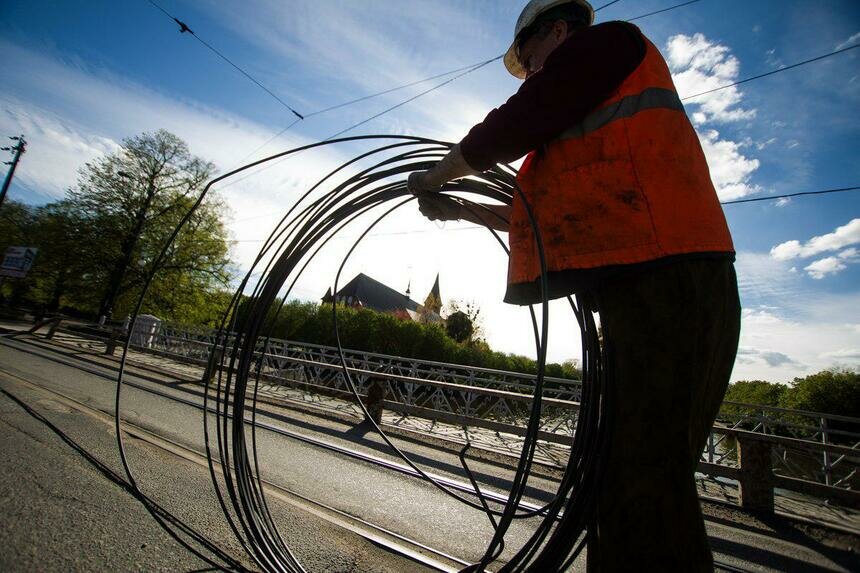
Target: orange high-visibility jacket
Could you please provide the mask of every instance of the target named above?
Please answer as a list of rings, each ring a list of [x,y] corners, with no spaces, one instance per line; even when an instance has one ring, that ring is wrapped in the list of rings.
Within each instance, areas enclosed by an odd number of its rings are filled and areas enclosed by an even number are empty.
[[[534,214],[542,237],[548,271],[584,269],[644,262],[687,253],[734,252],[732,240],[713,185],[701,145],[678,96],[666,63],[655,46],[643,36],[647,53],[639,66],[606,101],[577,125],[571,127],[542,149],[529,154],[519,171],[518,182]],[[540,276],[540,262],[533,232],[523,202],[515,194],[510,225],[509,285],[532,282]]]

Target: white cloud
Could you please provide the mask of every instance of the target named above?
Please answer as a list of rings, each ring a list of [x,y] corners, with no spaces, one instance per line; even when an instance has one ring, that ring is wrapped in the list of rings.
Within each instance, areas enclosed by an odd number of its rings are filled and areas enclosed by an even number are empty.
[[[754,305],[744,309],[738,355],[732,376],[733,381],[740,380],[761,379],[776,382],[784,382],[851,361],[860,345],[860,325],[843,323],[840,318],[860,305],[860,295],[856,294],[821,297],[816,297],[808,289],[790,296],[774,299],[781,307]],[[742,276],[742,268],[739,268],[739,280]]]
[[[749,347],[739,347],[737,353],[737,362],[741,364],[750,365],[758,363],[762,363],[772,368],[775,368],[787,366],[802,367],[803,365],[785,354],[780,352]]]
[[[858,251],[855,247],[839,253],[836,257],[827,257],[813,262],[804,269],[814,279],[820,280],[831,274],[836,274],[847,268],[849,264],[858,262]]]
[[[835,274],[847,268],[847,265],[837,257],[828,257],[814,261],[803,269],[814,279],[819,280],[824,278],[828,275]]]
[[[770,49],[772,50],[767,50],[766,55],[766,60],[768,64],[774,67],[781,68],[786,67],[782,60],[775,55],[776,51],[775,49]]]
[[[843,251],[839,255],[839,257],[844,260],[847,260],[855,263],[860,253],[857,248],[852,247]]]
[[[58,198],[74,183],[76,170],[84,164],[104,155],[118,150],[119,145],[114,139],[93,133],[69,121],[63,121],[52,114],[27,103],[4,97],[0,102],[0,131],[7,133],[24,133],[28,142],[27,152],[23,155],[16,174],[16,179],[27,187],[49,197]]]
[[[746,157],[742,152],[743,144],[728,140],[722,140],[717,130],[698,131],[699,138],[708,163],[712,179],[721,200],[728,200],[740,198],[761,191],[760,187],[750,182],[752,175],[760,166],[759,160]]]
[[[269,70],[275,90],[286,94],[308,111],[390,87],[404,84],[493,56],[495,42],[490,15],[507,14],[507,9],[497,3],[442,3],[432,0],[413,0],[406,11],[402,2],[387,0],[374,1],[372,10],[360,2],[307,2],[299,6],[279,0],[261,0],[249,11],[242,4],[210,0],[206,3],[210,13],[224,25],[278,60],[284,72]],[[499,77],[505,84],[493,97],[503,94],[515,83],[500,72],[495,79],[486,74],[480,88],[468,87],[467,78],[474,78],[493,67],[499,72],[501,64],[496,62],[456,82],[456,89],[444,89],[422,98],[418,104],[408,106],[409,122],[398,122],[398,115],[388,115],[376,122],[391,131],[414,133],[456,142],[494,106],[483,94],[492,92]],[[336,111],[334,118],[361,108],[363,117],[444,81],[440,80],[393,93],[359,106]],[[316,95],[296,86],[297,71],[305,79],[301,82],[305,87],[314,80],[332,88]],[[450,22],[457,22],[457,29],[470,30],[469,35],[451,34]],[[425,50],[416,46],[444,46],[445,50]]]
[[[684,101],[692,122],[696,128],[710,168],[712,178],[721,200],[737,199],[761,191],[759,187],[751,183],[752,174],[760,167],[760,161],[745,155],[743,148],[754,146],[759,152],[776,141],[774,137],[762,143],[755,143],[748,139],[738,142],[721,138],[718,130],[706,128],[707,124],[720,123],[731,123],[755,118],[756,109],[746,109],[741,106],[742,94],[735,86]],[[681,34],[670,37],[666,45],[667,60],[677,88],[682,97],[702,92],[729,84],[738,79],[740,63],[728,47],[709,41],[701,32],[690,36]]]
[[[814,237],[802,245],[799,240],[790,240],[773,247],[770,252],[774,259],[783,261],[798,258],[811,257],[825,252],[838,250],[854,244],[860,243],[860,218],[855,218],[845,225],[839,227],[831,233]],[[854,255],[850,254],[846,258],[850,258]],[[852,250],[856,255],[856,250]]]
[[[853,361],[860,361],[860,348],[851,348],[849,349],[842,349],[821,354],[821,358],[829,358],[838,360]]]
[[[667,60],[678,90],[682,97],[705,91],[733,83],[739,76],[740,62],[731,52],[730,48],[710,41],[701,32],[690,36],[681,34],[670,37],[666,46]],[[756,109],[745,109],[740,106],[742,94],[737,87],[731,87],[695,98],[684,105],[698,107],[698,124],[710,121],[723,122],[733,122],[755,118]]]
[[[854,34],[847,39],[843,42],[837,45],[833,50],[840,50],[848,47],[857,43],[860,39],[860,32]]]
[[[783,197],[779,199],[778,199],[776,203],[776,207],[783,207],[791,203],[791,198],[787,197]]]
[[[756,147],[759,151],[763,150],[767,147],[778,141],[776,137],[773,137],[763,142],[755,143]]]

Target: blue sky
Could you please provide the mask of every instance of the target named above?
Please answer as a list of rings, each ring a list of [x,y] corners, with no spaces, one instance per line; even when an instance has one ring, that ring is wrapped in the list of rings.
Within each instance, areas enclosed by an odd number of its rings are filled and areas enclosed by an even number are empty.
[[[172,23],[146,0],[6,0],[0,9],[0,47],[4,55],[0,93],[0,134],[24,133],[31,142],[9,196],[35,205],[61,197],[85,162],[115,150],[123,138],[164,127],[187,140],[193,152],[213,161],[222,170],[233,167],[294,119],[291,113]],[[280,1],[161,0],[157,1],[303,114],[492,57],[505,51],[523,1]],[[733,377],[783,381],[835,365],[858,366],[860,354],[860,193],[844,194],[725,207],[736,245],[744,316],[741,350]],[[814,64],[684,102],[705,147],[713,177],[723,200],[857,185],[860,180],[860,50],[854,50]],[[855,1],[767,1],[706,0],[636,22],[668,59],[682,96],[768,71],[860,42],[860,5]],[[484,310],[484,328],[491,343],[502,350],[530,354],[525,313],[501,304],[505,262],[486,235],[463,224],[433,225],[411,211],[385,223],[344,272],[363,271],[403,290],[410,279],[419,299],[441,272],[443,297],[477,301]],[[413,134],[455,141],[518,88],[518,84],[497,61],[352,132]],[[355,148],[327,150],[262,172],[220,191],[232,212],[233,257],[246,268],[263,238],[298,194],[333,164],[354,154]],[[255,158],[323,138],[434,85],[430,82],[308,119],[256,153]],[[599,13],[598,20],[625,19],[676,4],[673,0],[623,0]],[[579,356],[568,316],[551,322],[551,359]],[[324,293],[339,259],[322,260],[296,292],[305,299]]]

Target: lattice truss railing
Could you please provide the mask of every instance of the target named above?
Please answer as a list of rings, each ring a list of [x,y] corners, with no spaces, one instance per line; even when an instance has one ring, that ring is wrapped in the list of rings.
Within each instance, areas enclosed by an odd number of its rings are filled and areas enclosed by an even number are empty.
[[[527,421],[535,379],[532,375],[349,350],[344,350],[344,358],[352,379],[360,394],[367,395],[372,385],[381,385],[387,409],[407,417],[417,417],[469,427],[480,427],[516,435],[521,434]],[[860,461],[860,419],[753,405],[725,402],[701,457],[704,462],[732,467],[739,465],[736,440],[719,429],[738,429],[777,436],[787,436],[821,444],[839,444],[857,450],[857,456],[794,448],[778,443],[772,447],[773,473],[853,490],[860,489],[860,476],[856,470]],[[336,348],[276,339],[258,342],[255,366],[266,384],[293,389],[297,391],[291,397],[313,402],[325,397],[352,403],[339,352]],[[544,440],[561,444],[569,444],[575,425],[581,391],[580,381],[548,377],[543,397],[541,436]],[[153,339],[151,349],[170,355],[200,362],[206,362],[217,340],[215,332],[193,331],[163,323]],[[236,339],[230,334],[226,348],[231,348]]]
[[[808,446],[801,448],[774,442],[772,448],[773,471],[776,475],[802,479],[831,486],[854,490],[860,489],[860,476],[857,470],[860,463],[860,419],[845,416],[823,415],[819,413],[728,402],[724,402],[716,427],[742,430],[776,436],[791,437],[808,443],[833,444],[849,447],[857,455],[834,454],[823,449],[816,451]],[[710,434],[709,440],[701,459],[706,462],[737,467],[738,463],[737,441],[731,436],[717,430]]]

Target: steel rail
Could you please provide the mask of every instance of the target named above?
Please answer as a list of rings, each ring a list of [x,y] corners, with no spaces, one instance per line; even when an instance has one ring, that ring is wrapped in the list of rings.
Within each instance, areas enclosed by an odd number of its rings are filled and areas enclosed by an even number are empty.
[[[343,511],[323,502],[312,499],[287,487],[264,479],[265,485],[273,491],[287,497],[286,501],[320,517],[332,524],[357,534],[394,552],[436,570],[448,573],[458,571],[469,562],[366,520]],[[201,452],[131,422],[124,422],[126,435],[143,441],[170,454],[203,467],[207,466],[205,451]],[[0,373],[5,377],[14,379],[14,382],[49,395],[64,404],[111,426],[114,418],[112,413],[83,403],[71,396],[26,379],[1,368]],[[436,558],[430,558],[422,553],[431,553]],[[323,512],[313,510],[322,508]],[[332,519],[332,515],[339,519]]]

